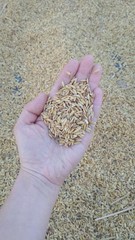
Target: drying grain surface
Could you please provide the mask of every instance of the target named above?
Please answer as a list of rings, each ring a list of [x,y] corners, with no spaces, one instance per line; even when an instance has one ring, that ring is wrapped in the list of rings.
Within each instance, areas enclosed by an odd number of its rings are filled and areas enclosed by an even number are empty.
[[[135,164],[134,160],[135,152],[135,139],[133,130],[135,126],[135,119],[134,104],[135,100],[134,77],[135,68],[134,49],[134,18],[135,0],[99,0],[93,1],[85,0],[66,1],[60,0],[56,1],[48,0],[0,0],[0,26],[1,30],[0,39],[1,48],[0,61],[1,112],[1,130],[0,134],[1,148],[1,174],[0,179],[1,203],[3,203],[11,188],[17,175],[19,167],[19,158],[12,132],[13,126],[21,111],[24,104],[37,95],[40,91],[49,92],[60,70],[69,59],[74,58],[80,59],[84,55],[90,53],[95,57],[95,62],[101,63],[103,67],[104,73],[101,84],[104,92],[104,98],[102,110],[99,120],[96,127],[93,143],[79,165],[66,181],[61,191],[50,221],[47,237],[48,240],[66,239],[97,240],[105,240],[109,239],[120,240],[135,239],[134,226],[135,214],[134,210],[135,188],[135,177],[134,172]],[[125,212],[100,220],[95,220],[104,216],[125,210]]]
[[[55,139],[60,145],[71,146],[79,143],[84,136],[86,132],[90,132],[91,128],[92,121],[93,115],[93,96],[89,86],[88,80],[77,81],[77,79],[73,78],[70,83],[66,85],[62,81],[62,87],[56,94],[54,98],[49,98],[46,105],[43,114],[42,112],[42,117],[49,129],[49,133],[50,137]]]

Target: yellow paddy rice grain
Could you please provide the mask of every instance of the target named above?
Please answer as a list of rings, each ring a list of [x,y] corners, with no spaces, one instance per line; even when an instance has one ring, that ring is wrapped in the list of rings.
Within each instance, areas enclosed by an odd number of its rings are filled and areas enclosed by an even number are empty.
[[[79,82],[74,77],[70,83],[66,85],[62,82],[62,86],[53,99],[49,98],[42,114],[42,118],[47,125],[49,129],[49,136],[55,139],[60,145],[70,146],[77,143],[81,141],[82,136],[84,136],[85,132],[90,130],[90,126],[93,113],[93,96],[91,92],[89,87],[88,80],[83,80]]]

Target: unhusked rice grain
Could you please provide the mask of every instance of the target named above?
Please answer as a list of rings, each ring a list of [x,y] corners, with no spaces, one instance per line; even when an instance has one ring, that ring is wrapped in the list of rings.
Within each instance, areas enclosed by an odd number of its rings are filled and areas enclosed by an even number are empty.
[[[74,77],[69,84],[65,85],[62,82],[62,87],[57,93],[53,99],[49,97],[42,114],[42,118],[47,125],[49,129],[49,136],[55,139],[58,143],[62,145],[69,146],[79,143],[87,130],[89,133],[91,121],[93,114],[93,95],[90,89],[87,78],[79,82]]]

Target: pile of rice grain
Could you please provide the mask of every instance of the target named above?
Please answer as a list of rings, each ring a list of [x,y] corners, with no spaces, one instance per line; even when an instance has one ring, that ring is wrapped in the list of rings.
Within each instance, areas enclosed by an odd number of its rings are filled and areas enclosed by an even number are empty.
[[[44,121],[47,125],[49,129],[49,136],[53,138],[58,141],[58,143],[62,145],[69,146],[76,144],[81,141],[81,139],[84,135],[86,131],[90,131],[91,120],[93,113],[93,97],[88,84],[88,80],[83,80],[79,82],[75,79],[72,79],[70,83],[66,85],[62,84],[63,86],[57,93],[53,99],[49,98],[44,110],[42,117]]]

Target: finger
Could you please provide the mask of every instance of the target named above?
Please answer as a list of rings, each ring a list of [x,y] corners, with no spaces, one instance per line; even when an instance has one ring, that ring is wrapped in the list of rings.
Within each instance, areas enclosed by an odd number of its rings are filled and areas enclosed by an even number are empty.
[[[86,132],[84,138],[83,137],[82,142],[85,146],[86,148],[86,150],[91,141],[93,137],[95,126],[97,121],[100,114],[101,107],[102,105],[103,93],[101,89],[102,88],[96,88],[94,91],[94,98],[93,107],[94,115],[92,121],[92,123],[90,127],[90,132],[88,132],[90,133]]]
[[[41,116],[39,116],[36,120],[36,122],[35,123],[40,126],[44,129],[48,128],[47,127]]]
[[[35,123],[37,119],[40,115],[43,110],[48,97],[45,93],[40,93],[36,98],[25,105],[21,114],[18,120],[18,122],[25,123],[23,124],[28,124]]]
[[[92,91],[94,91],[95,88],[97,88],[101,79],[102,73],[103,72],[102,68],[100,64],[95,64],[91,72],[89,79],[89,84]]]
[[[93,121],[95,121],[96,122],[99,116],[102,104],[103,94],[103,93],[102,89],[98,87],[98,89],[97,87],[94,91],[94,97],[93,108],[94,114]]]
[[[85,55],[87,56],[83,57],[80,63],[80,65],[77,73],[76,76],[78,80],[78,81],[89,78],[93,65],[93,56],[91,55]]]
[[[79,62],[77,60],[73,59],[74,60],[70,60],[69,62],[64,68],[60,74],[57,81],[55,83],[50,92],[50,97],[54,97],[57,92],[62,86],[62,81],[64,84],[68,84],[70,81],[75,75],[79,67]]]

